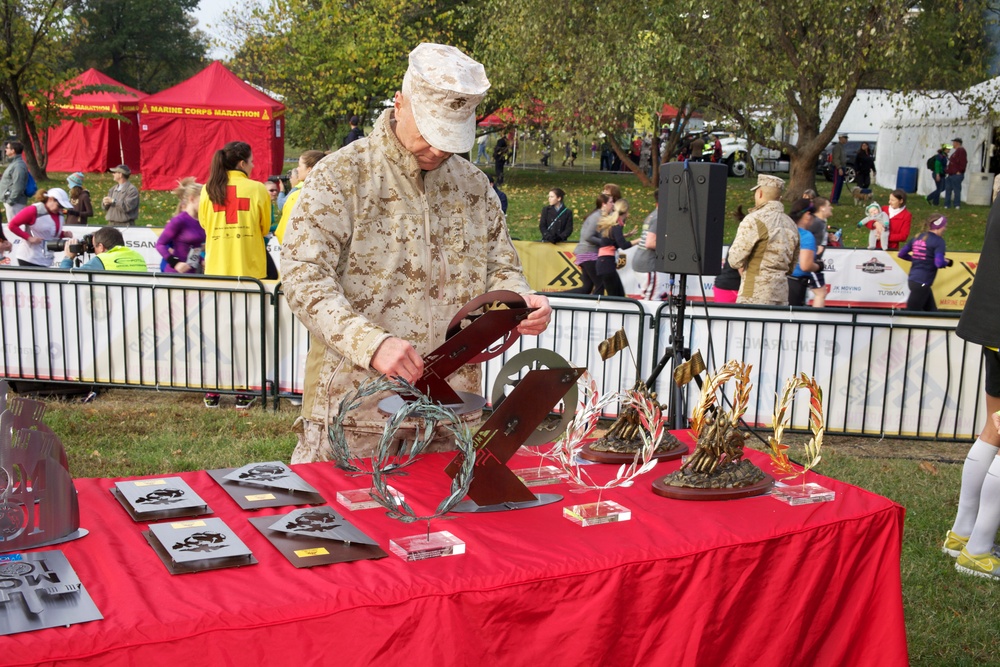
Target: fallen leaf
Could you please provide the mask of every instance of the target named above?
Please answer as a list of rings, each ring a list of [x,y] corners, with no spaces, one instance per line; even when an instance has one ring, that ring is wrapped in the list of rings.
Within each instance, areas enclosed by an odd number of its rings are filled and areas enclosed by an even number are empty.
[[[93,450],[90,455],[91,457],[100,458],[101,456],[100,452],[97,450]]]
[[[939,474],[938,468],[932,463],[927,461],[924,461],[919,464],[920,469],[927,473],[935,476]]]
[[[182,449],[178,449],[176,450],[175,450],[171,453],[175,456],[179,456],[182,455],[183,451]]]

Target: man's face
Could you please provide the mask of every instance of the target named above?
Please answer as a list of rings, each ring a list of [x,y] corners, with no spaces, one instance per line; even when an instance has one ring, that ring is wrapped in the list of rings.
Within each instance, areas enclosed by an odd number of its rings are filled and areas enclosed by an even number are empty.
[[[279,193],[279,188],[277,184],[270,181],[266,183],[266,187],[271,198],[272,202],[276,201]]]
[[[840,137],[839,138],[839,142],[842,144],[846,144],[847,140],[847,138],[842,136]]]
[[[120,184],[125,180],[123,175],[119,172],[115,171],[117,172],[112,172],[112,174],[114,182]]]
[[[16,153],[10,144],[6,144],[5,147],[5,153],[8,158],[10,158],[14,157]]]
[[[409,100],[404,97],[401,92],[397,92],[394,99],[395,117],[396,122],[394,130],[397,137],[405,149],[414,155],[421,169],[428,171],[438,168],[443,162],[449,158],[452,154],[433,147],[424,139],[417,128],[411,109]]]

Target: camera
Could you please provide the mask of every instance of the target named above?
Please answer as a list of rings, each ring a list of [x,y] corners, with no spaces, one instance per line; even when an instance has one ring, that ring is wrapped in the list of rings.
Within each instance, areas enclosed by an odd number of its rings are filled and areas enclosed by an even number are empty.
[[[75,254],[95,254],[95,247],[93,241],[93,234],[88,234],[83,236],[80,242],[70,244],[69,251]]]
[[[69,252],[78,255],[87,253],[91,254],[95,253],[95,248],[93,242],[93,234],[87,234],[77,243],[70,243],[68,248]],[[46,242],[47,249],[51,252],[59,252],[63,251],[65,239]]]

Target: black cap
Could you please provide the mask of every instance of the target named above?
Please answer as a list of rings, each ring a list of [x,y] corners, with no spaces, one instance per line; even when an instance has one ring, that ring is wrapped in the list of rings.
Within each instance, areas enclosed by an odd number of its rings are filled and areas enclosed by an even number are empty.
[[[357,115],[353,115],[350,119],[350,121],[349,121],[351,125],[359,125],[360,121],[359,117]]]
[[[801,198],[793,202],[789,215],[794,221],[798,222],[806,212],[810,212],[814,209],[813,202],[808,199]]]

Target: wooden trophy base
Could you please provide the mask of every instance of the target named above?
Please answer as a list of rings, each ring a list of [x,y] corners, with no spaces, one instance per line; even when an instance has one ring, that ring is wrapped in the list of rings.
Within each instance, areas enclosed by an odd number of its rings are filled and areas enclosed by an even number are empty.
[[[662,477],[653,482],[652,489],[655,494],[669,498],[681,500],[730,500],[756,496],[768,493],[774,484],[774,479],[765,473],[765,478],[759,482],[745,487],[721,488],[702,488],[675,486],[665,484]]]

